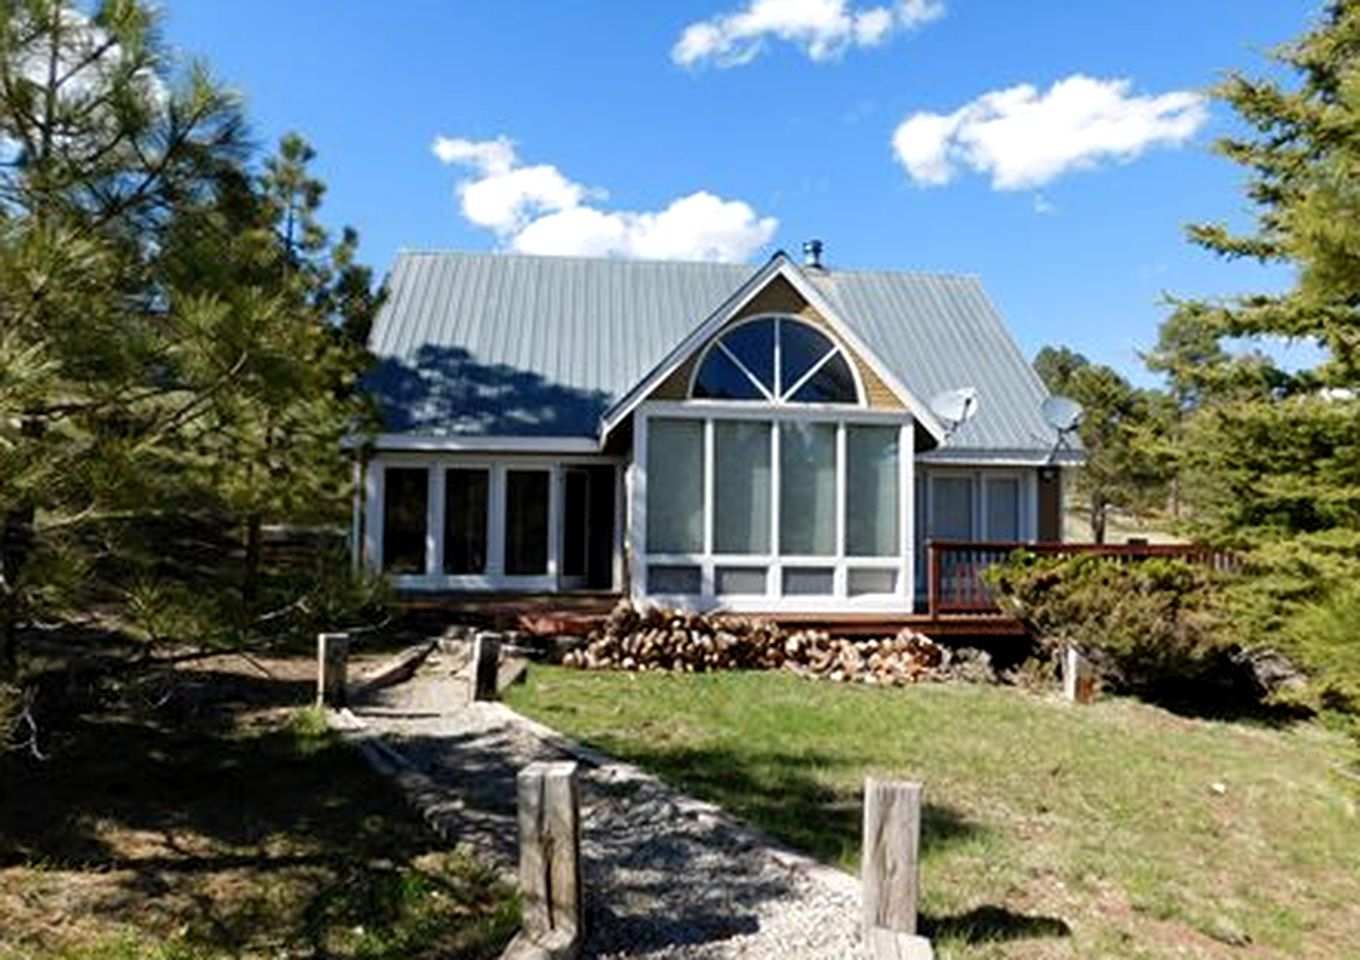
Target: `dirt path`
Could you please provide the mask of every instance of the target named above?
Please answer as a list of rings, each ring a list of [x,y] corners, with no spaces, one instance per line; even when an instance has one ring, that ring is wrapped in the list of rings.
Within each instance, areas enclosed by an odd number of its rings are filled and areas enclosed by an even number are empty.
[[[764,958],[786,960],[824,960],[853,956],[858,948],[858,883],[847,875],[784,850],[715,808],[680,794],[633,767],[580,748],[499,704],[469,704],[463,656],[435,653],[411,681],[385,690],[354,710],[372,734],[410,766],[428,776],[439,790],[425,799],[447,840],[469,844],[504,870],[512,870],[516,861],[515,776],[531,760],[574,759],[580,763],[588,934],[584,958]]]

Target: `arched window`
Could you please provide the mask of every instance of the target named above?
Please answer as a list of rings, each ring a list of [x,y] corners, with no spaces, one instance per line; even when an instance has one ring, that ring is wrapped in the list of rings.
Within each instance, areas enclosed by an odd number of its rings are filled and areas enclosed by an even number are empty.
[[[843,349],[815,327],[792,317],[758,317],[733,327],[712,343],[700,362],[691,387],[691,396],[698,399],[747,400],[779,404],[794,403],[859,404],[859,392],[852,366]]]

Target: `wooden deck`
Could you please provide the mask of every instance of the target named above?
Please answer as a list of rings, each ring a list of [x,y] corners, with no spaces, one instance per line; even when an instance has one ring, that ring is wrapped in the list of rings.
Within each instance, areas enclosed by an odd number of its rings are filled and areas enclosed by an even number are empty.
[[[516,629],[537,635],[584,635],[600,625],[622,596],[614,593],[587,592],[550,594],[405,594],[394,601],[400,612],[431,621],[484,624],[493,629]],[[977,613],[932,615],[925,613],[899,614],[867,613],[821,614],[767,614],[762,616],[790,629],[817,629],[839,636],[854,637],[888,636],[907,628],[938,638],[1023,636],[1025,631],[1018,621],[993,611]]]

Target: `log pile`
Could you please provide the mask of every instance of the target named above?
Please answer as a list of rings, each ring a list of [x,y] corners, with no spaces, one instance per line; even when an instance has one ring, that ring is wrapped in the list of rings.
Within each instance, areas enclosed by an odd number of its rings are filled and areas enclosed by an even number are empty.
[[[592,633],[583,647],[566,653],[561,662],[568,667],[591,670],[706,672],[721,670],[788,670],[803,676],[833,681],[894,686],[959,676],[959,667],[967,667],[968,679],[993,679],[986,655],[975,651],[961,657],[921,634],[906,629],[888,638],[853,641],[810,630],[787,631],[769,620],[720,614],[712,616],[655,608],[640,611],[623,602],[611,614],[603,628]]]

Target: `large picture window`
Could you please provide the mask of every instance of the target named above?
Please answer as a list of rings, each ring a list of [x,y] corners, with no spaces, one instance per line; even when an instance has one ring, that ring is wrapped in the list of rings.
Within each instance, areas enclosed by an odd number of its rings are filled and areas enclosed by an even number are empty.
[[[650,421],[650,434],[647,449],[647,479],[648,487],[647,540],[649,553],[695,553],[703,550],[704,496],[704,423],[700,420],[658,418]]]
[[[505,573],[514,576],[542,575],[547,573],[548,561],[549,522],[548,518],[550,475],[547,470],[524,470],[512,469],[505,472]]]
[[[901,552],[902,546],[899,530],[899,430],[894,427],[852,425],[846,429],[846,551],[853,556],[893,556]]]
[[[904,498],[910,494],[911,421],[907,415],[866,413],[849,416],[789,409],[736,411],[660,404],[643,411],[639,424],[645,495],[638,558],[644,573],[638,588],[650,596],[704,597],[734,608],[804,607],[850,599],[863,604],[903,604],[910,581],[910,555],[904,538]]]
[[[427,468],[401,467],[389,467],[384,469],[383,504],[383,570],[393,574],[422,574],[426,572],[427,553],[426,546],[429,474]]]
[[[453,575],[476,575],[486,573],[488,533],[489,470],[482,468],[449,468],[445,474],[444,545],[443,565],[445,574]]]
[[[780,551],[783,555],[830,556],[836,551],[836,425],[816,422],[786,422],[781,424]]]
[[[720,421],[714,421],[714,552],[722,554],[764,554],[771,549],[771,528],[770,423],[761,421]]]

